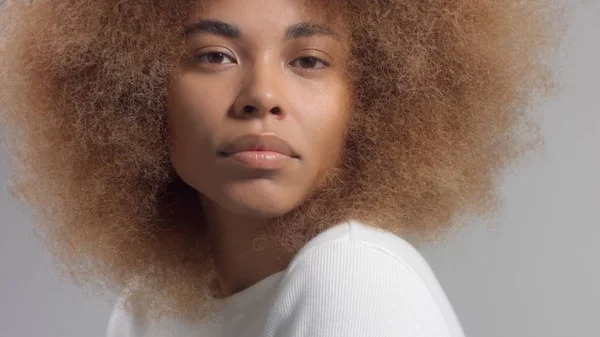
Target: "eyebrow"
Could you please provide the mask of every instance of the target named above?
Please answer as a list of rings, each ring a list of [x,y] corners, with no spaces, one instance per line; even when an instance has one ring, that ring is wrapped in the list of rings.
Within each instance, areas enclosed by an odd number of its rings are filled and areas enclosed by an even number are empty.
[[[233,39],[239,39],[241,36],[241,31],[237,26],[230,24],[224,22],[219,20],[202,20],[195,23],[186,27],[185,26],[184,35],[186,36],[197,33],[201,33],[201,32],[214,34],[219,35]]]
[[[285,38],[286,40],[298,38],[302,38],[315,36],[320,35],[335,37],[338,37],[334,30],[327,26],[323,24],[312,22],[302,22],[293,25],[289,27],[286,31]]]
[[[184,32],[184,36],[187,36],[198,33],[209,33],[218,35],[233,39],[239,39],[242,35],[240,28],[235,25],[218,20],[202,20],[185,27]],[[313,22],[301,22],[290,26],[286,29],[285,40],[300,38],[305,38],[320,35],[335,37],[338,37],[335,31],[326,25]]]

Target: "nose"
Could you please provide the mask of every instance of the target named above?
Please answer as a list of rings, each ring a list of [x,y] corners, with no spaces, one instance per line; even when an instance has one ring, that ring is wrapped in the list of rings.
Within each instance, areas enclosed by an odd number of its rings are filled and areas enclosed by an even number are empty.
[[[286,112],[282,106],[283,96],[281,90],[283,86],[283,80],[281,72],[276,65],[269,65],[268,62],[263,62],[246,71],[242,88],[233,105],[233,114],[235,118],[242,119],[255,118],[259,117],[262,118],[269,115],[275,116],[279,119],[283,118]]]

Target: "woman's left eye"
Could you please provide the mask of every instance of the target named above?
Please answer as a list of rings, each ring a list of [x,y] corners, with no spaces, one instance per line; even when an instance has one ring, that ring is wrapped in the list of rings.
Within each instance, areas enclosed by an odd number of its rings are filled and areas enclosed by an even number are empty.
[[[195,60],[198,62],[204,63],[221,64],[234,63],[235,61],[234,59],[227,55],[223,53],[219,52],[209,52],[195,56]]]
[[[322,61],[315,57],[302,57],[293,61],[290,65],[304,69],[319,69],[328,66],[324,61]]]

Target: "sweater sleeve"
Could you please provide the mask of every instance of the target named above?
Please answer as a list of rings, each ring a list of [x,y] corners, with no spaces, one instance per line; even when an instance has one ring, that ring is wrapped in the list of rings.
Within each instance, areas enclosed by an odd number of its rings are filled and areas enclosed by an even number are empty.
[[[352,239],[345,239],[332,242],[309,253],[294,264],[281,286],[281,293],[275,304],[275,319],[269,323],[270,328],[269,335],[275,337],[451,337],[440,309],[423,280],[401,257],[395,256],[374,244]]]

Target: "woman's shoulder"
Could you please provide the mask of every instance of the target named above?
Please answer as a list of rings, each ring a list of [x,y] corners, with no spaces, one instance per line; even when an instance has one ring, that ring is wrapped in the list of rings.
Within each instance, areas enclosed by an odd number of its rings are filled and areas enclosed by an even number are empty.
[[[130,311],[126,310],[124,306],[124,296],[120,295],[113,306],[112,310],[109,317],[108,322],[106,329],[106,337],[138,337],[134,334],[135,330],[135,320],[137,319],[134,314]]]
[[[436,278],[426,260],[412,244],[404,238],[393,233],[355,220],[349,220],[325,230],[306,243],[298,252],[294,258],[290,263],[289,269],[293,268],[294,265],[308,258],[312,255],[327,254],[345,254],[350,254],[354,251],[369,251],[373,254],[372,258],[378,261],[382,259],[391,258],[405,265],[414,271],[420,277],[425,279]]]
[[[111,310],[106,328],[106,337],[138,337],[147,336],[146,331],[148,327],[147,316],[145,309],[137,300],[138,293],[136,291],[135,282],[131,282],[118,296],[115,301]]]
[[[289,320],[320,320],[314,324],[326,327],[337,322],[355,322],[348,336],[353,336],[351,331],[381,331],[382,335],[389,333],[396,335],[417,331],[424,336],[463,336],[462,329],[450,304],[435,275],[422,255],[405,239],[390,232],[355,221],[349,221],[322,232],[306,244],[293,259],[282,278],[275,306],[280,311],[276,317],[285,317]],[[364,319],[365,315],[373,317],[372,321]],[[277,326],[282,322],[271,322]],[[375,327],[368,324],[380,324]]]

